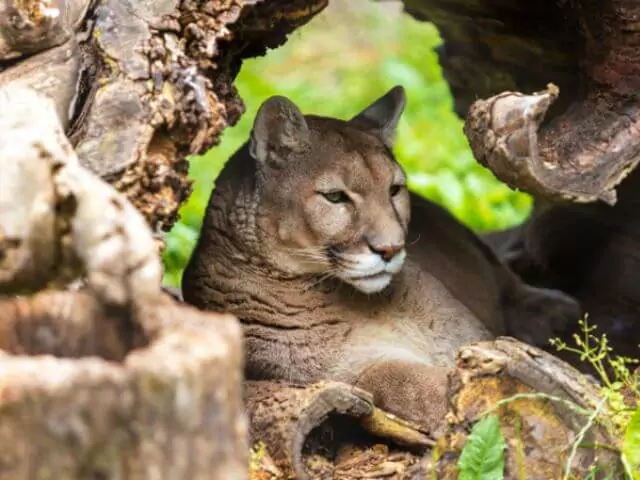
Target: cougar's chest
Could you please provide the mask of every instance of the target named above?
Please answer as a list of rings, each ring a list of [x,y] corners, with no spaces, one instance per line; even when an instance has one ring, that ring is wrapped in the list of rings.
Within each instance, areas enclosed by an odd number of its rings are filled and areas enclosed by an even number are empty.
[[[294,382],[309,383],[326,378],[326,373],[331,367],[342,350],[345,339],[351,330],[349,323],[341,322],[336,324],[318,325],[304,329],[281,330],[271,327],[266,327],[259,325],[243,325],[246,363],[245,369],[247,378],[252,379],[282,379]]]

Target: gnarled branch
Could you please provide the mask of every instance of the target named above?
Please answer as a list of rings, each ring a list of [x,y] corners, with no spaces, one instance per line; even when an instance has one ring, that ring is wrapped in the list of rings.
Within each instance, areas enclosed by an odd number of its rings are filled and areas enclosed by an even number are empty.
[[[554,201],[592,202],[598,200],[612,204],[616,202],[616,187],[637,165],[640,154],[640,104],[637,94],[640,84],[640,30],[637,25],[640,7],[635,0],[609,0],[601,2],[559,2],[552,0],[533,2],[504,2],[493,0],[446,2],[442,0],[404,0],[408,10],[420,17],[432,20],[441,29],[445,42],[440,51],[441,61],[455,97],[457,113],[467,117],[465,130],[477,159],[512,187]],[[549,83],[559,85],[537,94],[531,94]]]

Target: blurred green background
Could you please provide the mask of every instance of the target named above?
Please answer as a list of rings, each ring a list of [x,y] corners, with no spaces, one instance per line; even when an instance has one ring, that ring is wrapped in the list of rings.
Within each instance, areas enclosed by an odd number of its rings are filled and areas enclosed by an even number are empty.
[[[239,123],[226,131],[220,144],[202,156],[191,159],[190,175],[194,182],[194,193],[180,211],[181,219],[167,236],[167,249],[164,255],[166,284],[179,285],[182,272],[194,246],[201,224],[203,213],[215,179],[224,163],[247,138],[257,109],[266,98],[277,93],[291,98],[305,112],[348,119],[396,84],[403,84],[407,94],[407,107],[400,123],[395,153],[407,172],[411,189],[448,208],[455,216],[478,232],[507,227],[521,222],[530,211],[531,200],[527,195],[510,190],[474,160],[462,131],[462,121],[452,112],[453,102],[434,49],[442,42],[433,24],[415,20],[403,13],[399,3],[364,0],[331,0],[329,7],[308,24],[294,33],[283,47],[269,52],[267,56],[245,62],[235,84],[248,109]]]

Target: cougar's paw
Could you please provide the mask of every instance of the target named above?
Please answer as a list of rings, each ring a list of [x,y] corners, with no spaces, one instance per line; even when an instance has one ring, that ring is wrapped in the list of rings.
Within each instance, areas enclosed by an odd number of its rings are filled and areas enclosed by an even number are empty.
[[[509,299],[505,307],[505,318],[507,334],[532,345],[544,347],[549,345],[549,340],[572,326],[583,314],[582,307],[576,299],[558,290],[541,288],[524,285],[515,296]]]
[[[374,364],[366,368],[356,381],[356,386],[372,393],[374,405],[399,417],[417,424],[426,432],[433,436],[437,436],[440,430],[444,425],[444,418],[448,408],[447,398],[448,376],[449,369],[438,367],[432,367],[417,363],[391,360]]]

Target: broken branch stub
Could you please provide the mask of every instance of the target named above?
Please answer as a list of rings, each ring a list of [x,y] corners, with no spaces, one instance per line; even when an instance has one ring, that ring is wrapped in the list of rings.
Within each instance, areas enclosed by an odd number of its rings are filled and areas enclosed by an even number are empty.
[[[547,112],[560,93],[557,87],[551,84],[546,90],[528,95],[517,92],[504,92],[485,100],[478,100],[471,105],[465,121],[464,130],[476,159],[491,170],[498,178],[512,187],[549,200],[578,202],[582,203],[600,200],[613,205],[616,201],[615,188],[636,166],[640,159],[640,144],[635,137],[640,128],[640,118],[630,114],[621,116],[605,113],[608,108],[618,112],[623,105],[613,106],[605,97],[588,101],[565,115],[556,118],[547,125],[541,126]],[[640,104],[626,109],[640,110]]]
[[[480,163],[493,171],[496,176],[513,188],[519,188],[525,191],[535,190],[542,183],[553,182],[554,178],[550,173],[554,166],[545,166],[539,152],[538,137],[538,130],[550,105],[558,98],[559,90],[555,85],[548,85],[547,90],[527,95],[517,92],[504,92],[489,99],[476,101],[470,106],[464,126],[464,132],[468,139],[475,157]],[[558,188],[545,187],[547,196],[557,194]]]
[[[160,292],[162,269],[156,246],[145,220],[121,194],[81,166],[61,127],[53,101],[32,89],[10,83],[0,88],[0,224],[0,291],[7,293],[35,291],[51,283],[64,283],[83,273],[87,276],[89,288],[105,303],[123,306],[155,296]]]

